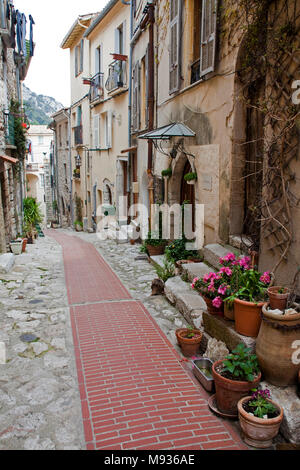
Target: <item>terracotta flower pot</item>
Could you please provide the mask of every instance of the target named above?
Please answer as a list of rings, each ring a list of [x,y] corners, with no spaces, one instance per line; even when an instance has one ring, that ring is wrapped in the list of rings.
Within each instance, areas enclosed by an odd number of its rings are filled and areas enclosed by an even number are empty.
[[[229,306],[225,301],[224,303],[224,318],[228,320],[233,321],[235,320],[234,310],[234,306],[233,305]]]
[[[295,351],[292,347],[295,341],[299,340],[300,314],[278,315],[270,313],[267,308],[268,304],[262,308],[262,323],[256,343],[256,352],[260,367],[266,380],[273,385],[280,386],[296,385],[299,368],[299,364],[292,362],[292,356]]]
[[[218,366],[219,366],[223,363],[223,359],[219,361],[217,361],[213,364],[212,371],[215,382],[216,394],[216,399],[218,408],[220,412],[229,415],[234,416],[238,416],[237,405],[238,401],[245,396],[249,395],[250,390],[257,387],[261,379],[261,372],[256,379],[252,382],[233,380],[227,378],[222,376],[217,370]]]
[[[209,313],[212,315],[215,315],[223,317],[224,315],[224,306],[223,304],[221,308],[218,308],[214,307],[213,302],[213,300],[209,298],[202,295],[202,296],[206,303],[208,312]]]
[[[278,290],[282,289],[279,287],[269,287],[267,291],[269,296],[270,303],[270,307],[273,311],[274,310],[278,309],[284,311],[286,307],[288,298],[290,293],[290,291],[288,288],[284,288],[284,292],[282,293],[278,293]]]
[[[156,256],[164,254],[165,248],[165,244],[163,244],[158,246],[146,245],[147,250],[149,254],[149,256]]]
[[[22,252],[23,254],[26,250],[26,248],[28,240],[29,239],[25,238],[23,240],[22,248]]]
[[[256,303],[244,301],[239,299],[235,299],[234,306],[235,324],[235,328],[237,332],[245,336],[250,337],[257,337],[260,328],[261,322],[261,314],[262,308],[265,302]]]
[[[283,417],[283,409],[279,405],[268,399],[267,401],[273,404],[277,408],[280,413],[277,417],[269,419],[264,419],[253,416],[246,412],[243,407],[243,404],[250,400],[250,396],[243,398],[238,402],[239,421],[243,434],[243,440],[249,445],[258,448],[269,448],[272,444],[272,440],[278,433]]]
[[[191,357],[196,355],[198,351],[202,338],[202,332],[199,330],[195,330],[197,329],[192,330],[185,328],[181,328],[176,331],[176,335],[177,337],[178,343],[181,348],[183,355],[187,357]],[[186,334],[192,332],[196,334],[197,335],[189,339]]]

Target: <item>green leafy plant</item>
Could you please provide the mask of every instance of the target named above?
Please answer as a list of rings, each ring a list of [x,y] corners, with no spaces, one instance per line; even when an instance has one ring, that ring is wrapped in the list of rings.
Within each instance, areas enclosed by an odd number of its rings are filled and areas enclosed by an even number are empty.
[[[165,282],[170,278],[175,276],[175,268],[173,263],[164,258],[164,266],[156,265],[155,268],[157,274],[160,279]]]
[[[173,169],[169,168],[164,170],[161,172],[162,177],[171,177],[172,175],[172,170]]]
[[[147,245],[154,246],[159,246],[163,245],[167,243],[167,240],[161,238],[161,233],[155,232],[151,233],[149,230],[147,238],[144,242],[144,245],[147,246]]]
[[[255,269],[251,269],[243,270],[241,266],[236,266],[233,272],[230,285],[232,293],[230,296],[225,299],[229,304],[233,303],[235,299],[239,299],[255,303],[265,300],[267,288],[271,281],[270,274],[269,272],[261,273]]]
[[[83,222],[78,220],[77,219],[74,223],[75,226],[78,225],[83,228]]]
[[[21,112],[20,103],[11,99],[10,111],[14,118],[14,135],[15,145],[17,148],[17,152],[20,159],[24,159],[26,150],[26,129],[22,126],[23,120],[23,113]]]
[[[251,349],[246,347],[245,345],[241,343],[237,347],[232,353],[227,356],[223,362],[223,368],[222,372],[226,372],[230,374],[234,380],[236,380],[252,382],[259,373],[259,366],[257,356],[251,352]]]
[[[188,174],[184,175],[184,180],[187,182],[195,180],[197,180],[197,173],[193,172],[189,172],[191,173],[186,173]]]
[[[177,261],[192,258],[200,258],[200,257],[197,251],[194,251],[186,250],[186,246],[187,240],[184,236],[182,239],[175,240],[166,247],[165,253],[167,260],[172,261],[174,264]]]
[[[251,399],[247,404],[252,411],[255,416],[262,419],[265,416],[272,417],[278,415],[278,409],[269,401],[271,397],[269,389],[254,389],[252,394]]]
[[[43,217],[42,213],[40,209],[40,205],[35,198],[29,197],[23,200],[24,214],[24,218],[23,231],[27,237],[31,237],[35,228],[37,224],[41,223],[43,221]]]

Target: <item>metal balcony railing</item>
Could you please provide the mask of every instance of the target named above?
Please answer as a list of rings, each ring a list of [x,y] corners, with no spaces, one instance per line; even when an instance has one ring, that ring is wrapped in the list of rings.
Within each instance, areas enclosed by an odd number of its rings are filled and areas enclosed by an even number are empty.
[[[83,131],[82,125],[81,125],[74,127],[74,135],[75,145],[79,145],[83,144],[83,134],[82,129]]]
[[[26,170],[30,172],[35,172],[39,170],[39,164],[37,163],[28,163],[26,166]]]
[[[126,61],[116,60],[109,65],[108,73],[108,77],[105,86],[105,87],[109,93],[119,88],[123,88],[127,86],[127,80]]]
[[[92,102],[98,100],[100,100],[104,98],[104,74],[102,73],[98,73],[91,79],[90,92],[90,101]]]
[[[12,114],[8,114],[10,115],[5,116],[5,140],[7,145],[11,145],[14,146],[15,144],[15,118]]]

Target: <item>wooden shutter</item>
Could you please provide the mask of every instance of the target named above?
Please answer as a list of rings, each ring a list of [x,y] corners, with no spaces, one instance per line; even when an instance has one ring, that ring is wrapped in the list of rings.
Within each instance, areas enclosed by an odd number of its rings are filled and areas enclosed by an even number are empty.
[[[106,120],[107,129],[106,130],[107,139],[106,146],[107,148],[111,148],[112,146],[112,111],[108,111],[107,113]]]
[[[80,45],[80,72],[83,72],[83,67],[84,51],[84,41],[82,38]]]
[[[216,38],[217,16],[217,0],[202,0],[202,21],[201,44],[200,71],[200,77],[201,77],[214,70],[215,62]]]
[[[170,56],[169,63],[170,61],[169,80],[169,92],[172,93],[178,90],[180,85],[180,76],[181,42],[181,14],[182,16],[181,0],[170,0],[170,41],[169,45],[170,51]]]
[[[78,46],[76,46],[75,49],[75,76],[79,75],[78,74]]]
[[[149,71],[148,73],[149,65],[149,47],[148,45],[145,57],[145,85],[146,93],[145,100],[146,98],[145,109],[145,120],[146,128],[148,128],[149,122],[149,105],[148,101],[149,97],[149,89],[148,91],[149,83]]]
[[[119,47],[120,41],[119,36],[120,32],[119,34],[119,30],[120,29],[116,28],[114,34],[115,41],[114,50],[115,53],[118,54],[120,53],[120,49]]]
[[[133,70],[133,96],[132,117],[132,122],[133,130],[137,130],[139,127],[139,96],[139,75],[140,77],[139,68],[139,64],[137,61],[136,63]]]
[[[100,118],[98,114],[94,114],[96,115],[93,115],[93,140],[94,148],[99,148],[100,144],[100,134],[99,130]]]

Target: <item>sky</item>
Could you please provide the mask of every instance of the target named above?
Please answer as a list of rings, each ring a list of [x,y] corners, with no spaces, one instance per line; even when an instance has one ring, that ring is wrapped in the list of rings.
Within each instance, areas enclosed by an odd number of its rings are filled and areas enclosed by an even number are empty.
[[[31,13],[35,23],[33,33],[33,39],[36,44],[34,53],[25,82],[25,85],[33,92],[53,97],[67,108],[70,104],[70,81],[69,58],[69,50],[62,50],[60,47],[61,42],[79,15],[101,11],[109,0],[51,0],[48,2],[41,0],[14,0],[15,9],[19,10],[26,15],[27,19]],[[29,20],[27,26],[27,36],[29,39]]]

